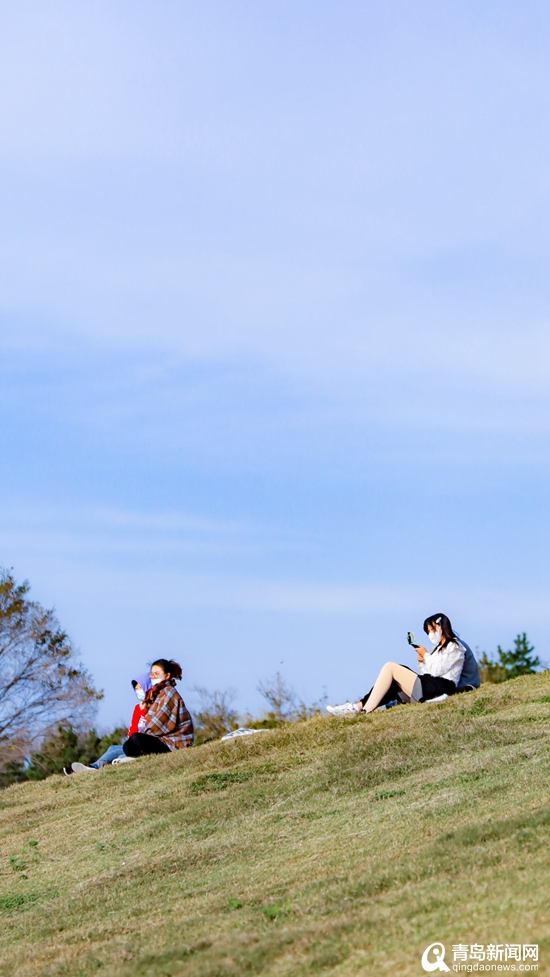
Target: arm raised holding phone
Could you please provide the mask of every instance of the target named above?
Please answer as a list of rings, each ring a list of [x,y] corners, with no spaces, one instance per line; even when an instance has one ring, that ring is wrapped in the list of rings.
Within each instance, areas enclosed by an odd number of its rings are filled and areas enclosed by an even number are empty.
[[[424,657],[428,653],[427,649],[423,646],[415,643],[415,636],[414,632],[407,632],[407,639],[409,644],[416,650],[418,662],[422,664]]]

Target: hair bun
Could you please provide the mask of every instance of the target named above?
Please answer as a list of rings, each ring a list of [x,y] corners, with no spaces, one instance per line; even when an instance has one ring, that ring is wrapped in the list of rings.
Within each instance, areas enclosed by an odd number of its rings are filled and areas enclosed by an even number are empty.
[[[180,665],[175,661],[171,659],[169,663],[170,668],[169,669],[171,676],[177,680],[181,680],[182,676],[182,669]]]

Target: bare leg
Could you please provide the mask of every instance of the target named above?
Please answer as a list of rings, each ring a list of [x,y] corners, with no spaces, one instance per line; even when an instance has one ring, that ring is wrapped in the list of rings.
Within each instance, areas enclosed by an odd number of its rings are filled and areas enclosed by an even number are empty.
[[[417,677],[416,673],[405,667],[388,661],[382,668],[374,685],[373,689],[365,706],[363,707],[361,702],[356,703],[356,707],[368,713],[376,709],[383,697],[388,691],[393,680],[396,680],[404,692],[409,696],[412,694],[413,688]]]

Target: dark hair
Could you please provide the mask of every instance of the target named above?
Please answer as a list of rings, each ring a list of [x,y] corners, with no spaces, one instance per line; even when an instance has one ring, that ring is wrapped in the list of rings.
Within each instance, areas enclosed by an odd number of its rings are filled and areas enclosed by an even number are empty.
[[[453,629],[449,618],[444,614],[433,614],[424,621],[423,630],[427,635],[429,626],[434,627],[438,625],[441,627],[442,635],[442,644],[446,644],[450,641],[459,640],[458,636]]]
[[[182,677],[182,669],[180,665],[173,660],[169,660],[163,658],[155,660],[151,665],[151,669],[154,666],[159,666],[165,673],[170,675],[172,679],[180,680]]]

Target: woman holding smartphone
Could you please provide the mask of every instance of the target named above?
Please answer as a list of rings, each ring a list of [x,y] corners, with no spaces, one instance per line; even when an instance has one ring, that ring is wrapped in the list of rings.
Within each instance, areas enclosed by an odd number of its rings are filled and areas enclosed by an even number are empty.
[[[338,706],[327,706],[327,710],[334,715],[356,714],[362,712],[368,713],[381,706],[399,699],[404,702],[423,702],[454,694],[462,671],[465,655],[465,648],[453,630],[449,618],[443,614],[435,614],[425,620],[423,628],[433,646],[432,652],[422,645],[415,646],[418,660],[419,674],[406,666],[390,662],[386,663],[382,668],[371,691],[356,703],[349,702]]]

